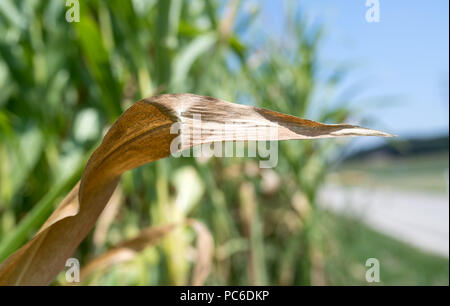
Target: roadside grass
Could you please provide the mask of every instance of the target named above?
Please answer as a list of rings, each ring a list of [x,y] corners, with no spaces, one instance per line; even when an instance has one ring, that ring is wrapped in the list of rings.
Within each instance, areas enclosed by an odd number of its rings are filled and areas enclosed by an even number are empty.
[[[415,157],[389,158],[378,158],[368,161],[351,161],[345,162],[329,175],[329,179],[334,182],[338,181],[341,184],[346,185],[375,186],[388,187],[392,189],[414,190],[428,192],[439,193],[443,194],[448,192],[448,184],[449,152],[432,154]]]
[[[322,219],[320,223],[322,228],[321,233],[324,237],[325,259],[325,271],[330,285],[449,285],[449,259],[426,253],[370,229],[359,221],[321,211],[319,217]],[[375,258],[379,260],[380,266],[380,283],[368,283],[365,278],[366,270],[365,263],[368,258]]]

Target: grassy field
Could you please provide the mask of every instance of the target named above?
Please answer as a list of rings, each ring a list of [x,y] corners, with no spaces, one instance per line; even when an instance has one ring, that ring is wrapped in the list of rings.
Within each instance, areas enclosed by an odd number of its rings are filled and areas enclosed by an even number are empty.
[[[366,268],[365,263],[368,258],[377,258],[380,262],[381,285],[449,285],[449,262],[447,258],[442,258],[428,254],[370,229],[360,222],[340,216],[336,216],[329,213],[321,213],[322,234],[325,238],[326,257],[326,274],[330,284],[339,285],[368,285],[365,279]],[[444,194],[448,192],[448,179],[449,157],[447,153],[429,154],[418,157],[388,158],[378,158],[368,161],[350,161],[344,163],[329,174],[327,181],[347,186],[379,187],[406,191],[417,191]]]
[[[339,167],[329,176],[330,180],[341,183],[345,185],[382,186],[407,190],[415,190],[440,193],[444,193],[448,192],[448,184],[449,152],[435,154],[429,154],[417,157],[389,158],[382,158],[374,159],[369,162],[365,161],[353,161],[345,162]]]
[[[321,232],[325,239],[325,266],[327,281],[331,285],[449,285],[449,260],[422,252],[401,242],[374,231],[357,221],[323,212],[320,215],[322,228]],[[365,279],[366,270],[365,263],[368,258],[377,258],[380,263],[380,283],[368,283]]]

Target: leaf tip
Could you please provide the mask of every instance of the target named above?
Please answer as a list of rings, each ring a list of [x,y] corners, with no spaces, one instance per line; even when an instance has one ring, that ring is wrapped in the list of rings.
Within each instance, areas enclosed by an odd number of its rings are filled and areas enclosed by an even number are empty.
[[[381,131],[362,127],[358,126],[348,126],[348,127],[334,131],[331,134],[334,136],[368,136],[387,137],[397,137],[397,135],[396,135]]]

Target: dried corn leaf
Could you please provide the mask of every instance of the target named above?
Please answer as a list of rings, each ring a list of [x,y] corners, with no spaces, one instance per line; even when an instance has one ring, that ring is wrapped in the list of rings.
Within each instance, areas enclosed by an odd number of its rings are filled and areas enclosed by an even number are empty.
[[[169,156],[171,142],[178,135],[171,133],[171,126],[177,122],[183,125],[182,133],[189,130],[191,135],[201,135],[201,137],[184,137],[179,149],[185,149],[197,144],[225,141],[264,140],[274,140],[271,135],[264,136],[268,127],[277,128],[276,140],[301,139],[347,136],[391,136],[385,133],[347,124],[333,125],[326,125],[264,109],[230,103],[218,99],[190,94],[167,94],[144,99],[136,103],[120,116],[105,136],[101,144],[90,157],[80,182],[73,189],[49,218],[33,239],[5,260],[0,267],[0,285],[48,285],[64,267],[65,262],[74,252],[79,244],[92,228],[116,187],[122,173],[149,162]],[[224,133],[223,126],[231,122],[238,123]]]
[[[80,277],[81,281],[85,280],[93,271],[104,269],[115,264],[133,259],[136,255],[146,247],[154,244],[174,229],[177,225],[171,224],[167,225],[155,226],[142,230],[138,236],[129,240],[123,242],[107,252],[94,259],[81,269]]]
[[[82,268],[80,277],[83,282],[92,272],[97,271],[118,263],[128,261],[134,258],[143,249],[156,243],[162,238],[171,232],[171,231],[178,226],[174,224],[150,227],[142,230],[138,236],[123,242],[107,252],[94,259]],[[192,285],[203,285],[209,274],[210,270],[213,252],[213,238],[206,226],[202,223],[193,219],[188,219],[180,225],[186,224],[192,226],[197,235],[195,264],[192,275]]]

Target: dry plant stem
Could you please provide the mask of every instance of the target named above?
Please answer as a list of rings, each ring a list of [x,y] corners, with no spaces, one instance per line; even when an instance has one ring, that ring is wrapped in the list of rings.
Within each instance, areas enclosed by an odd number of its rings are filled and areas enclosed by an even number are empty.
[[[203,223],[196,220],[189,219],[188,222],[193,228],[196,232],[197,236],[196,249],[196,258],[194,268],[192,274],[191,284],[194,286],[200,286],[204,284],[211,270],[212,260],[213,256],[214,244],[213,238],[209,230]]]
[[[88,162],[80,182],[73,189],[49,218],[33,239],[5,260],[0,267],[0,285],[48,285],[64,267],[67,260],[92,228],[116,187],[122,173],[149,162],[169,156],[171,141],[178,135],[169,133],[173,123],[180,122],[188,127],[194,135],[195,115],[201,115],[202,124],[201,131],[202,138],[195,143],[182,143],[182,150],[197,144],[219,141],[250,140],[274,140],[272,139],[257,139],[255,131],[264,131],[268,127],[276,127],[278,131],[278,140],[301,139],[348,136],[391,136],[385,133],[350,125],[327,125],[259,108],[235,104],[213,98],[189,94],[169,94],[144,99],[136,103],[120,116],[105,136],[101,144],[92,155]],[[224,136],[222,127],[232,121],[237,121],[241,123]]]
[[[114,192],[111,197],[98,219],[93,235],[93,243],[96,248],[99,248],[105,244],[106,239],[108,231],[115,218],[119,212],[120,207],[122,200],[122,191],[119,185]]]

